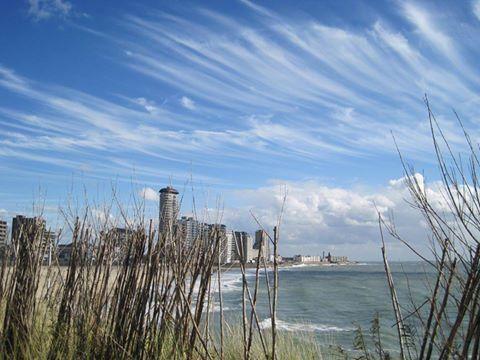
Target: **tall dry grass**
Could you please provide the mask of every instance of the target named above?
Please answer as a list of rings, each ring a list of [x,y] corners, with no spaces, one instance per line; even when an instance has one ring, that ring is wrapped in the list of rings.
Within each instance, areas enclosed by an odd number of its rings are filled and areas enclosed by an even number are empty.
[[[396,320],[400,359],[480,359],[480,182],[479,175],[480,163],[477,144],[473,142],[456,113],[459,127],[463,132],[467,149],[458,155],[454,153],[431,108],[427,98],[425,98],[431,132],[432,140],[441,180],[440,192],[441,199],[432,199],[430,194],[424,183],[420,182],[413,167],[407,165],[400,154],[405,174],[406,183],[411,195],[411,205],[422,215],[430,237],[429,242],[430,254],[420,253],[413,243],[403,237],[398,231],[392,218],[386,219],[380,216],[380,228],[383,244],[382,249],[388,285],[391,292],[392,307]],[[390,270],[384,238],[384,232],[405,245],[422,260],[429,269],[430,275],[425,277],[429,295],[420,302],[414,300],[409,289],[405,289],[410,295],[410,303],[400,303],[397,294],[397,288]],[[386,358],[384,352],[378,358]]]
[[[187,243],[178,229],[162,232],[157,230],[152,219],[145,222],[140,205],[132,218],[119,211],[126,226],[126,238],[123,242],[119,231],[113,231],[109,213],[100,221],[88,207],[80,217],[72,211],[64,213],[72,240],[72,253],[67,267],[61,267],[56,256],[48,266],[42,265],[46,248],[51,245],[55,248],[59,244],[48,244],[45,240],[45,224],[40,221],[30,223],[18,232],[2,260],[0,299],[2,325],[0,329],[0,351],[6,358],[27,358],[62,359],[66,358],[133,359],[161,358],[166,359],[279,359],[290,350],[289,358],[320,358],[314,341],[303,341],[303,346],[282,334],[280,345],[275,327],[278,286],[278,268],[275,262],[273,283],[266,281],[272,330],[262,330],[256,306],[261,273],[268,277],[266,260],[259,256],[255,280],[248,281],[242,263],[243,285],[243,317],[240,324],[228,324],[223,313],[221,252],[225,234],[219,226],[213,226],[209,232],[200,231],[192,243]],[[278,252],[280,218],[274,234],[270,239],[273,249]],[[217,299],[220,304],[219,316],[212,316],[211,305]]]

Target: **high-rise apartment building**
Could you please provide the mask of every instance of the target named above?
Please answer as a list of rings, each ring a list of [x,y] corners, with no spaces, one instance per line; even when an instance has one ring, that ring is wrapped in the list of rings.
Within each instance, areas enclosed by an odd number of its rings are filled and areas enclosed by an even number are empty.
[[[130,245],[138,233],[137,231],[130,228],[120,227],[114,227],[104,232],[102,230],[101,235],[106,239],[104,240],[110,244],[109,251],[109,255],[111,260],[116,264],[121,263],[124,259]]]
[[[168,186],[169,187],[164,188],[159,191],[160,195],[160,205],[159,222],[159,226],[160,232],[165,233],[169,232],[173,233],[175,225],[179,210],[177,199],[179,192],[172,187]]]
[[[8,229],[7,222],[3,220],[0,220],[0,256],[3,256],[4,251],[5,252],[7,244],[7,233]]]
[[[13,218],[12,222],[11,237],[12,241],[17,241],[22,233],[27,233],[33,231],[42,231],[45,229],[46,223],[44,219],[37,217],[28,218],[22,215],[18,215]]]
[[[219,259],[222,264],[229,263],[232,261],[232,254],[233,236],[231,231],[228,231],[226,226],[222,224],[209,224],[208,227],[208,234],[207,241],[216,241],[218,236],[219,246],[219,253],[220,259]]]
[[[233,231],[228,230],[224,224],[216,224],[200,223],[192,218],[188,217],[182,217],[178,223],[183,238],[187,245],[192,245],[192,241],[190,239],[201,241],[207,246],[214,246],[214,242],[218,240],[219,242],[218,249],[221,264],[230,263],[236,256],[232,249],[235,249]]]
[[[235,239],[234,232],[230,230],[227,230],[225,234],[224,245],[221,255],[221,262],[224,263],[232,263],[235,258],[235,249],[236,251],[235,243]]]
[[[182,216],[178,222],[179,230],[181,234],[182,239],[184,240],[187,245],[192,245],[194,241],[200,234],[200,225],[198,221],[191,217]]]
[[[261,245],[262,251],[262,252],[260,256],[264,258],[267,262],[269,259],[270,252],[270,248],[269,246],[270,242],[267,233],[263,230],[257,230],[255,233],[255,242],[253,246],[253,249],[257,250],[257,255]]]
[[[248,233],[239,231],[235,231],[234,235],[235,239],[235,260],[239,260],[240,262],[245,263],[250,262],[254,258],[253,253],[252,238]]]
[[[25,240],[26,239],[25,235],[30,234],[39,234],[41,233],[43,237],[41,246],[43,247],[44,251],[43,257],[43,261],[49,263],[51,262],[52,252],[53,247],[56,245],[57,240],[57,236],[56,232],[52,231],[46,229],[46,221],[40,217],[35,217],[29,218],[22,215],[18,215],[13,218],[12,222],[11,239],[13,241]]]

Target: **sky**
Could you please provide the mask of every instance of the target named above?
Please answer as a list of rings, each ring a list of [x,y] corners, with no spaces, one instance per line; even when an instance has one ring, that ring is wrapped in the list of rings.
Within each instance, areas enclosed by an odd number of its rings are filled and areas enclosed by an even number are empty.
[[[323,250],[361,260],[380,259],[377,211],[394,214],[400,229],[420,249],[426,250],[424,222],[406,202],[409,196],[402,179],[404,175],[393,139],[432,196],[441,196],[424,98],[426,93],[448,141],[459,152],[465,147],[453,110],[457,111],[475,142],[478,137],[479,108],[480,2],[348,1],[216,1],[182,2],[161,1],[27,0],[0,3],[0,216],[8,220],[17,213],[33,214],[38,203],[51,223],[58,222],[58,210],[72,204],[108,202],[113,193],[128,208],[135,197],[144,198],[147,210],[155,215],[158,189],[170,183],[182,193],[182,214],[195,212],[208,220],[219,219],[233,229],[253,231],[258,227],[251,213],[269,230],[275,223],[286,195],[280,249],[282,254],[321,254]],[[414,259],[411,253],[398,243],[390,242],[393,259]]]

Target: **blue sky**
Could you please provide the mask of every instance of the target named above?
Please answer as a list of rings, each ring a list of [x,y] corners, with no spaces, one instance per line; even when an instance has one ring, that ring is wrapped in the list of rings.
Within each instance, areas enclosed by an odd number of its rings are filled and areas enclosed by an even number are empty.
[[[403,173],[391,138],[393,133],[402,152],[426,177],[427,186],[437,180],[423,97],[426,92],[450,142],[460,150],[464,145],[451,109],[457,110],[474,138],[478,140],[480,2],[327,1],[201,2],[31,0],[0,3],[0,216],[7,218],[18,212],[30,212],[32,201],[41,197],[49,217],[72,196],[82,198],[85,190],[95,200],[109,193],[113,183],[120,197],[127,202],[132,192],[144,194],[152,209],[155,203],[154,191],[171,181],[179,189],[194,189],[195,196],[208,208],[215,208],[218,196],[225,209],[223,219],[230,227],[256,228],[248,211],[253,209],[269,227],[279,211],[282,186],[288,187],[284,250],[285,254],[330,250],[367,259],[376,257],[378,239],[372,202],[404,215],[407,233],[412,215],[403,202],[404,190],[397,184]],[[182,207],[185,214],[192,210],[191,190]],[[398,248],[398,258],[409,257]]]

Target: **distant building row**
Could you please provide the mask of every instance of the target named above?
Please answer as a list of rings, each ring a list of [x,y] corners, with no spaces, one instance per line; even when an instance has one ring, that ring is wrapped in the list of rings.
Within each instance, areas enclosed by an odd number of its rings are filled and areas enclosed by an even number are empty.
[[[220,254],[222,263],[230,263],[239,262],[246,263],[255,261],[258,256],[261,249],[260,257],[269,261],[270,253],[269,239],[267,233],[262,230],[256,231],[254,240],[248,232],[229,230],[224,224],[208,224],[199,222],[192,217],[187,217],[183,216],[176,222],[180,234],[180,238],[190,245],[197,239],[201,238],[206,239],[211,239],[213,230],[217,228],[220,238]]]
[[[226,263],[240,262],[245,263],[254,261],[258,258],[260,247],[262,250],[260,256],[268,261],[270,256],[269,240],[265,231],[259,230],[255,233],[255,237],[254,241],[248,233],[241,231],[228,230],[224,224],[210,224],[202,223],[192,217],[182,216],[179,220],[179,206],[177,197],[179,192],[171,186],[167,186],[159,191],[159,230],[164,233],[170,232],[171,233],[180,232],[180,237],[188,244],[192,244],[194,240],[200,238],[209,239],[214,229],[219,231],[221,238],[220,246],[221,262]]]

